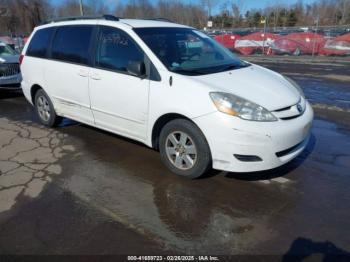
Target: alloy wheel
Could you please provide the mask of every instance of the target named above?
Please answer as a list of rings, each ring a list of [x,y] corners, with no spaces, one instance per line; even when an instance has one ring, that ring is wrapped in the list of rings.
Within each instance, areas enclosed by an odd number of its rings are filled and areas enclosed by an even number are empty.
[[[45,96],[39,96],[37,100],[37,107],[40,118],[46,122],[49,121],[50,117],[50,106],[49,102]]]
[[[167,156],[171,163],[177,168],[183,170],[187,170],[192,168],[195,164],[197,160],[197,149],[194,143],[192,138],[187,134],[181,131],[176,131],[169,134],[166,140],[165,147]]]

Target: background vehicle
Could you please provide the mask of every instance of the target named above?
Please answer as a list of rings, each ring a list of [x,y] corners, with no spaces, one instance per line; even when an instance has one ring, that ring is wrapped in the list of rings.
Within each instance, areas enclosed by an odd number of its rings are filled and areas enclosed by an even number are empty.
[[[8,36],[0,36],[0,42],[4,43],[5,44],[15,50],[15,42],[13,38]]]
[[[235,47],[235,42],[241,38],[241,36],[237,34],[224,34],[220,35],[215,35],[214,38],[217,41],[227,48],[233,51],[234,51]]]
[[[264,48],[264,52],[268,52],[269,48],[277,37],[277,36],[271,33],[256,32],[248,35],[244,36],[235,42],[235,49],[239,51],[241,54],[245,55],[249,55],[258,52],[262,52]]]
[[[4,43],[0,42],[0,88],[8,87],[6,88],[13,87],[17,88],[19,87],[22,80],[20,72],[19,61],[19,56],[11,47]]]
[[[291,33],[286,36],[280,37],[275,40],[271,46],[272,49],[275,54],[286,54],[295,55],[310,54],[315,53],[313,54],[318,54],[324,45],[326,41],[325,36],[315,33],[306,32],[302,33]]]
[[[345,55],[350,54],[350,33],[348,33],[337,37],[333,39],[327,40],[322,50],[321,49],[321,54],[330,55]]]

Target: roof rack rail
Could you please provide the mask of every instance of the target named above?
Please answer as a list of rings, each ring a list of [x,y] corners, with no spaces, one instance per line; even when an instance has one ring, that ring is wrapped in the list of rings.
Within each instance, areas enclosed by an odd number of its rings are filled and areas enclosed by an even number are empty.
[[[171,23],[175,23],[175,22],[169,19],[165,18],[147,18],[149,19],[144,19],[147,20],[162,21]]]
[[[106,15],[94,16],[79,16],[65,17],[49,19],[41,24],[46,24],[51,23],[68,21],[83,20],[87,20],[102,19],[112,21],[119,21],[120,18],[113,15],[109,15],[105,14]]]

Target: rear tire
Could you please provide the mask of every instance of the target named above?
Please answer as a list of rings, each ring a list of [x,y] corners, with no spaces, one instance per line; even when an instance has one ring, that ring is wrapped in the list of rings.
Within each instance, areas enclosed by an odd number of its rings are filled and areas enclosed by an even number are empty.
[[[188,120],[182,119],[175,119],[166,124],[161,131],[160,135],[159,144],[160,153],[162,161],[168,169],[177,175],[192,179],[199,177],[207,172],[211,167],[211,153],[207,142],[201,130],[193,123]]]
[[[55,111],[52,103],[49,97],[44,90],[40,89],[36,92],[35,97],[35,102],[34,102],[36,113],[41,123],[46,126],[50,127],[54,127],[60,124],[62,120],[62,117],[58,116]]]

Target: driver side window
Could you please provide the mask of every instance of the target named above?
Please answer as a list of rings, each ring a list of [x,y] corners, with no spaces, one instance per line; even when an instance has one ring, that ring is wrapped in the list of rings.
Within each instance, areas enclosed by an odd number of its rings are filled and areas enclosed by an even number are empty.
[[[130,36],[121,30],[113,27],[101,26],[99,31],[97,49],[96,47],[95,66],[99,68],[104,69],[122,72],[127,72],[127,68],[129,61],[144,61],[144,55],[142,51],[137,47],[135,43],[130,37]]]

